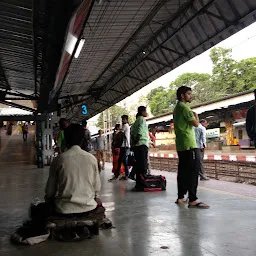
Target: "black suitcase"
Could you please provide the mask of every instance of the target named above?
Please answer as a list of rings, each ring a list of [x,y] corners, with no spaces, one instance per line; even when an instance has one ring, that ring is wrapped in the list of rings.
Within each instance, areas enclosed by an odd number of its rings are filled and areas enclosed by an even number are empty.
[[[165,191],[166,189],[166,179],[164,176],[160,175],[144,175],[140,174],[140,178],[139,187],[137,183],[136,185],[136,189],[142,191],[148,192]]]

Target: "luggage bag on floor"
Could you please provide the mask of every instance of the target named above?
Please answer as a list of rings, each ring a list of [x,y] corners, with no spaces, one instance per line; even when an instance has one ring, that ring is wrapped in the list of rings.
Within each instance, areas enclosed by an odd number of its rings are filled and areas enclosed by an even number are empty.
[[[142,191],[148,192],[165,191],[166,189],[166,179],[164,176],[160,175],[144,175],[140,174],[140,185],[138,189]]]

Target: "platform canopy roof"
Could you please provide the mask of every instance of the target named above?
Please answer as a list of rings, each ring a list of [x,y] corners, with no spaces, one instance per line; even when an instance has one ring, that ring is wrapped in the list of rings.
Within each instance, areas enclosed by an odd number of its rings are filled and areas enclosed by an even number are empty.
[[[4,98],[16,97],[27,98],[38,101],[38,112],[49,112],[54,111],[61,107],[62,115],[77,121],[82,119],[91,117],[99,113],[140,89],[155,79],[168,72],[254,22],[256,17],[256,0],[154,0],[76,0],[40,0],[34,1],[0,0],[0,87],[8,91]],[[81,105],[86,105],[89,113],[83,117],[81,113]],[[74,56],[82,41],[84,43],[80,55]],[[1,92],[0,101],[4,97]]]

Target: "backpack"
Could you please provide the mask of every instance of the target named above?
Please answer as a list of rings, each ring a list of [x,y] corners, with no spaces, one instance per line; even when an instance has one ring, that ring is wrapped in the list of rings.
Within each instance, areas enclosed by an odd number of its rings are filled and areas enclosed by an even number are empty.
[[[115,135],[115,136],[112,144],[114,148],[120,148],[122,145],[125,138],[125,134],[122,132],[120,132]]]

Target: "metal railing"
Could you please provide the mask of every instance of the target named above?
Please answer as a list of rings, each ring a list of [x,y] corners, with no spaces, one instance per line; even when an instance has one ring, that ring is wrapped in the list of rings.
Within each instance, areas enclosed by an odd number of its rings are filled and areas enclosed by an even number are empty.
[[[256,185],[256,163],[252,162],[227,161],[223,160],[204,160],[205,175],[210,178],[218,180],[223,180],[241,183],[246,183]],[[150,168],[156,170],[172,172],[177,172],[178,166],[178,159],[174,158],[150,157]],[[112,162],[112,152],[106,152],[105,156],[107,162]]]
[[[243,182],[256,185],[256,163],[250,162],[227,161],[211,160],[204,160],[204,166],[206,175],[210,178],[221,180],[225,180],[242,183]],[[150,164],[152,169],[160,170],[163,171],[176,172],[178,168],[178,159],[152,157],[151,157],[150,158]]]

